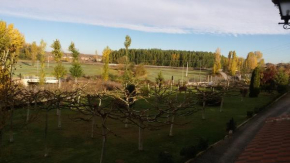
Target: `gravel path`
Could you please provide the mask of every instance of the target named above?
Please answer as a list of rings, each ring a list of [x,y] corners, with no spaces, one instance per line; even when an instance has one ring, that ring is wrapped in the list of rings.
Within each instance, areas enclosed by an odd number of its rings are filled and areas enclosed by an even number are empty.
[[[191,163],[233,163],[244,149],[247,145],[254,137],[264,124],[265,120],[269,117],[275,117],[287,114],[290,114],[290,94],[287,94],[278,101],[260,113],[243,126],[236,131],[231,138],[226,138],[226,139],[210,149],[190,162]]]

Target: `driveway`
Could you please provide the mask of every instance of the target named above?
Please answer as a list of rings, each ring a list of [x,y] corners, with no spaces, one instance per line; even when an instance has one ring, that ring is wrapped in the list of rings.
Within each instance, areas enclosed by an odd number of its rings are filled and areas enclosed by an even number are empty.
[[[257,133],[262,127],[265,121],[268,117],[275,117],[287,114],[290,114],[290,94],[288,94],[283,97],[278,101],[277,101],[272,105],[266,109],[261,112],[247,123],[236,131],[231,138],[227,138],[214,147],[213,147],[201,155],[196,158],[189,163],[233,163],[243,151],[249,142],[254,138]]]

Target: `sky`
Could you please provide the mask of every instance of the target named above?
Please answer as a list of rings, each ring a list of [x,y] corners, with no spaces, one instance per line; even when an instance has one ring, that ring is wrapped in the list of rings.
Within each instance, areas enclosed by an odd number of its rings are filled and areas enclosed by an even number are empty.
[[[223,55],[227,56],[229,52],[235,50],[238,56],[245,58],[250,51],[261,51],[264,55],[265,61],[275,63],[284,62],[290,62],[290,30],[286,30],[277,22],[281,22],[278,9],[274,5],[271,0],[244,0],[240,1],[234,0],[122,0],[11,0],[0,0],[0,19],[9,23],[13,23],[18,30],[25,35],[26,42],[30,43],[34,41],[39,42],[43,38],[50,46],[55,39],[60,39],[63,51],[67,52],[69,44],[73,41],[81,53],[90,54],[95,54],[96,49],[101,56],[103,49],[107,46],[114,50],[124,48],[125,35],[129,35],[132,40],[131,48],[140,48],[147,49],[151,48],[183,50],[206,51],[214,52],[219,47]],[[48,45],[47,50],[52,50]]]

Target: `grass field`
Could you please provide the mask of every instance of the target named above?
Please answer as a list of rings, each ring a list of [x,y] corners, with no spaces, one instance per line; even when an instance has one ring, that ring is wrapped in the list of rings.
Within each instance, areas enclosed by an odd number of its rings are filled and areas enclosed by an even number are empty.
[[[247,111],[253,111],[254,108],[263,106],[275,98],[276,94],[271,95],[262,93],[258,98],[246,98],[242,102],[239,96],[225,97],[224,112],[219,112],[219,107],[206,107],[206,120],[201,120],[201,111],[187,117],[177,117],[176,122],[184,122],[191,121],[191,123],[181,126],[174,126],[174,137],[168,137],[169,126],[163,126],[160,130],[152,131],[145,130],[144,151],[138,151],[138,128],[135,126],[131,126],[127,129],[124,128],[124,125],[116,121],[108,121],[108,127],[118,135],[116,136],[110,134],[107,144],[105,160],[106,163],[115,163],[118,161],[124,163],[158,163],[158,154],[162,151],[172,152],[175,163],[180,163],[185,161],[179,154],[180,150],[184,147],[197,144],[199,137],[207,138],[211,144],[223,138],[226,133],[226,124],[232,116],[238,125],[247,119],[246,114]],[[101,146],[101,136],[99,135],[94,139],[90,139],[90,131],[91,123],[82,121],[76,122],[71,119],[76,113],[69,110],[63,110],[62,116],[63,118],[62,129],[57,129],[57,118],[55,109],[51,111],[49,117],[49,128],[48,132],[50,155],[47,159],[43,157],[44,151],[44,113],[40,113],[36,121],[25,127],[22,125],[25,118],[25,111],[18,110],[14,120],[15,126],[15,133],[14,131],[15,141],[13,144],[8,143],[9,132],[9,128],[7,127],[4,134],[0,158],[0,163],[56,163],[60,162],[65,163],[95,163],[99,161]],[[100,133],[100,127],[96,132]]]
[[[147,78],[152,81],[155,81],[155,79],[160,71],[162,72],[165,79],[166,80],[171,80],[171,77],[174,76],[175,83],[176,82],[180,79],[182,79],[182,72],[184,72],[184,80],[186,80],[185,74],[185,70],[180,69],[166,68],[159,68],[153,67],[155,68],[146,68],[147,72]],[[16,76],[17,76],[21,73],[22,76],[26,76],[37,75],[40,70],[40,66],[38,67],[38,72],[37,70],[37,65],[33,66],[31,65],[31,61],[19,61],[16,66],[15,75]],[[101,75],[102,71],[102,65],[100,64],[82,64],[82,66],[85,75],[92,76]],[[204,71],[206,70],[201,71],[201,73],[197,70],[189,70],[188,75],[188,79],[193,78],[197,81],[199,81],[199,72],[200,74],[202,82],[206,79],[206,75],[208,75],[209,71]],[[48,68],[46,64],[45,71],[47,76],[52,76],[53,68],[55,65],[55,63],[50,63]],[[114,69],[114,68],[115,67],[111,67],[109,71],[109,73],[116,75],[120,74],[115,70]],[[69,68],[71,67],[71,63],[63,63],[69,74]]]

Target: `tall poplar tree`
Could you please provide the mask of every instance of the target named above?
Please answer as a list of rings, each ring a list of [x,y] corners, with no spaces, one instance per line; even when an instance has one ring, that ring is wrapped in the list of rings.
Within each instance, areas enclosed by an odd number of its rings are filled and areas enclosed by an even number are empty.
[[[131,39],[129,35],[128,34],[125,38],[124,47],[125,45],[126,51],[126,72],[127,70],[129,57],[128,47],[129,48],[131,44]]]
[[[103,51],[103,56],[102,60],[104,63],[102,76],[104,81],[107,81],[109,78],[109,58],[111,51],[111,49],[107,46]]]
[[[65,68],[62,64],[61,60],[63,55],[63,52],[61,50],[61,45],[59,40],[57,39],[56,39],[51,46],[51,48],[53,48],[52,54],[54,55],[54,59],[57,63],[58,64],[54,67],[54,71],[53,73],[55,77],[59,80],[59,89],[61,86],[61,78],[65,76],[67,72]]]
[[[247,68],[251,70],[255,69],[257,66],[257,59],[256,55],[252,52],[251,52],[249,53],[248,53],[246,61],[247,63]]]
[[[129,48],[131,44],[131,39],[129,35],[126,35],[124,44],[126,51],[126,59],[125,72],[124,77],[125,81],[126,81],[130,80],[131,76],[131,73],[128,72],[129,53]]]
[[[75,83],[77,83],[77,78],[82,76],[83,74],[83,70],[79,62],[79,54],[80,54],[78,50],[75,47],[75,45],[72,41],[69,47],[69,51],[72,52],[73,62],[72,66],[69,71],[70,71],[71,75],[75,78]]]
[[[214,74],[218,73],[220,68],[221,68],[221,52],[220,48],[217,48],[215,53],[214,56],[215,54],[215,59],[213,69],[213,74]]]
[[[233,77],[234,76],[236,72],[238,63],[238,59],[236,55],[236,52],[234,51],[233,50],[231,62],[230,73]]]
[[[34,41],[31,46],[31,52],[32,66],[34,66],[37,59],[38,49],[38,47],[35,41]]]
[[[39,84],[42,85],[43,85],[45,81],[45,49],[47,44],[43,41],[45,40],[41,40],[39,47],[39,53],[40,59],[39,57],[40,62],[40,66],[41,70],[40,69]]]

